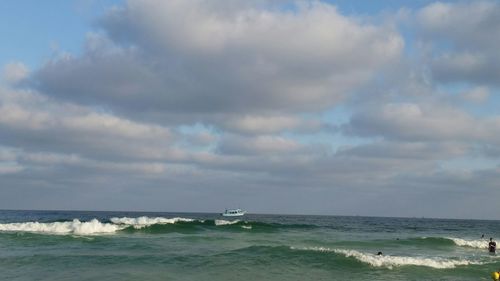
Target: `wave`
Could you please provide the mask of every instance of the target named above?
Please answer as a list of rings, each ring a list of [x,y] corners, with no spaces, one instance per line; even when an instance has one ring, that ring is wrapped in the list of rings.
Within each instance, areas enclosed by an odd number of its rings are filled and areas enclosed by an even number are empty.
[[[229,225],[236,224],[240,222],[239,220],[230,221],[224,220],[215,220],[214,223],[216,226]]]
[[[275,232],[283,229],[313,227],[311,226],[303,225],[271,223],[252,221],[235,220],[213,219],[208,219],[202,220],[178,217],[174,218],[154,217],[145,217],[131,218],[127,217],[117,218],[116,217],[109,219],[112,223],[120,225],[125,225],[133,227],[133,229],[141,229],[153,233],[159,233],[167,231],[191,231],[212,229],[216,227],[220,230],[229,231],[248,230],[252,230],[256,232]]]
[[[112,234],[121,231],[132,233],[135,231],[144,231],[150,234],[172,232],[191,232],[202,231],[216,228],[225,231],[251,230],[257,228],[257,232],[269,231],[269,228],[274,229],[273,225],[257,222],[249,222],[237,220],[232,221],[228,220],[200,220],[188,218],[176,217],[172,218],[158,217],[112,217],[108,221],[102,222],[96,219],[85,222],[75,219],[71,221],[39,222],[33,222],[11,223],[0,224],[0,232],[24,232],[50,234],[96,235],[101,234]]]
[[[307,247],[301,248],[291,247],[292,250],[296,250],[320,252],[330,252],[342,255],[348,258],[354,258],[359,261],[375,267],[385,267],[391,269],[394,267],[405,266],[422,266],[443,269],[454,268],[457,266],[462,266],[474,264],[483,264],[478,262],[468,260],[464,260],[440,258],[413,257],[405,256],[378,256],[372,253],[365,253],[354,250],[338,249],[334,249],[323,247]]]
[[[452,240],[456,245],[463,247],[467,247],[483,249],[487,249],[488,247],[488,241],[483,239],[472,240],[468,240],[459,238],[450,238],[452,237],[446,239]]]
[[[114,217],[109,220],[115,224],[120,225],[132,226],[136,229],[140,229],[153,225],[170,224],[175,224],[179,222],[193,222],[197,220],[187,218],[183,218],[177,217],[173,218],[155,217],[151,218],[149,217],[143,216],[135,218],[124,217],[120,218]],[[205,221],[199,221],[203,223]]]
[[[40,222],[0,223],[0,232],[25,232],[51,234],[94,235],[105,234],[112,234],[124,230],[130,233],[139,230],[154,234],[155,233],[178,232],[191,232],[204,231],[216,228],[222,231],[247,231],[252,230],[252,232],[277,232],[284,229],[303,229],[314,228],[317,226],[304,224],[286,224],[236,220],[211,219],[203,220],[179,217],[168,218],[164,217],[152,217],[142,216],[140,217],[111,217],[109,221],[101,222],[97,219],[93,219],[89,221],[81,221],[77,219],[70,221]],[[482,249],[487,249],[487,241],[479,239],[475,240],[468,240],[460,238],[448,237],[419,237],[415,238],[393,240],[391,243],[414,244],[421,246],[430,246],[434,247],[455,245],[461,247],[468,247]],[[379,243],[387,243],[386,239]],[[377,241],[372,241],[368,243],[377,243]]]
[[[73,221],[44,223],[36,222],[12,223],[0,224],[0,231],[9,232],[29,232],[34,233],[57,234],[91,235],[102,234],[111,234],[116,232],[125,228],[126,227],[110,223],[102,223],[96,219],[86,222],[82,222],[76,218]]]
[[[488,241],[484,239],[467,239],[451,237],[422,237],[420,238],[415,238],[414,241],[421,241],[426,244],[439,245],[453,245],[461,247],[467,247],[481,249],[488,249]]]
[[[428,247],[445,247],[452,246],[467,247],[481,249],[488,249],[488,241],[479,239],[473,240],[469,240],[461,238],[447,237],[418,237],[414,238],[403,239],[395,241],[400,244],[405,244]],[[383,240],[384,243],[387,240]]]
[[[214,220],[215,226],[222,226],[239,225],[242,229],[246,229],[248,230],[252,229],[252,225],[246,222],[242,222],[239,220],[230,221],[224,220]]]
[[[140,217],[113,217],[108,220],[100,221],[96,219],[86,222],[82,222],[77,219],[70,221],[36,222],[26,222],[20,223],[0,224],[0,232],[7,231],[64,234],[101,234],[114,233],[122,230],[129,233],[139,230],[149,233],[182,232],[191,232],[213,230],[215,226],[221,231],[251,231],[257,233],[262,232],[271,233],[291,229],[314,229],[320,227],[312,224],[295,224],[268,222],[215,219],[198,219],[178,217],[169,218],[165,217],[152,217],[142,216]]]

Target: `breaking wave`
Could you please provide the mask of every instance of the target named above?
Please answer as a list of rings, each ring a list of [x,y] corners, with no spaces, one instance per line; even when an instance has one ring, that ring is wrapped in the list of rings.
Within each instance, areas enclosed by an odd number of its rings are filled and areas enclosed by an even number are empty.
[[[488,241],[483,239],[484,240],[479,239],[475,240],[469,240],[458,238],[446,238],[453,241],[457,246],[466,247],[476,248],[483,249],[487,249],[488,247]]]
[[[85,222],[75,219],[71,221],[53,222],[32,222],[10,223],[0,224],[0,232],[24,232],[50,234],[96,235],[103,234],[112,234],[123,230],[130,233],[136,230],[144,230],[149,233],[162,233],[176,231],[200,231],[224,226],[222,229],[230,231],[241,229],[249,230],[253,229],[252,224],[258,225],[260,229],[274,226],[256,222],[248,222],[237,220],[232,221],[226,220],[200,220],[188,218],[176,217],[172,218],[158,217],[149,217],[144,216],[135,218],[127,217],[112,217],[108,221],[102,222],[96,219]]]
[[[454,268],[457,266],[462,266],[474,264],[480,264],[482,263],[466,260],[438,258],[413,257],[405,256],[378,256],[371,253],[365,253],[354,250],[336,249],[332,249],[324,247],[311,247],[299,248],[291,247],[292,250],[296,250],[320,252],[330,252],[342,255],[348,258],[354,258],[359,261],[375,267],[385,267],[391,269],[394,267],[405,266],[422,266],[440,269]]]
[[[123,229],[126,227],[110,223],[102,223],[96,219],[86,222],[82,222],[75,218],[73,221],[44,223],[36,222],[12,223],[0,224],[0,231],[11,232],[28,232],[35,233],[58,234],[92,235],[99,234],[111,234]]]

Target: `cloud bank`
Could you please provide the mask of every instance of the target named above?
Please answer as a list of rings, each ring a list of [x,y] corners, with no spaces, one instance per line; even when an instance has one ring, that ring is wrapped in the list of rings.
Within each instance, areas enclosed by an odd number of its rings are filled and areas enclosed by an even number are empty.
[[[118,209],[182,211],[219,211],[221,206],[236,205],[257,212],[496,218],[499,208],[494,204],[484,207],[484,201],[499,195],[500,115],[490,106],[499,103],[498,37],[500,7],[497,2],[449,3],[435,2],[411,11],[402,23],[399,14],[348,15],[332,4],[323,2],[169,1],[128,1],[108,10],[88,32],[81,54],[59,53],[32,71],[18,61],[5,66],[0,92],[0,203],[7,208]],[[404,27],[413,29],[410,35],[403,32]]]

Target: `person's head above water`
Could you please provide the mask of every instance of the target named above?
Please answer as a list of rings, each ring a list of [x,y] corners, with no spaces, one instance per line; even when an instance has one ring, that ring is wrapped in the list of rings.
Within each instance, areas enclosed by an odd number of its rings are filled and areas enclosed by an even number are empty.
[[[492,241],[492,238],[490,238],[490,241]]]

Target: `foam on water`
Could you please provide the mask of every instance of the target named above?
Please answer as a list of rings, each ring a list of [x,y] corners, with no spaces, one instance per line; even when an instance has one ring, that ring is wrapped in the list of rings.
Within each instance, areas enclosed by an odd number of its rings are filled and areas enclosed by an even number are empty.
[[[114,224],[121,225],[125,225],[132,226],[137,229],[143,228],[149,226],[157,224],[174,224],[178,222],[191,222],[195,221],[194,219],[175,217],[176,218],[153,217],[149,217],[143,216],[135,218],[124,217],[120,218],[114,217],[110,219]]]
[[[464,247],[469,247],[483,249],[487,249],[488,247],[488,243],[489,241],[482,239],[484,240],[479,239],[475,240],[469,240],[458,238],[453,238],[449,237],[451,238],[446,238],[452,240],[456,245]]]
[[[124,227],[115,224],[107,223],[102,223],[96,219],[86,222],[82,222],[77,219],[72,220],[74,221],[45,223],[35,222],[13,223],[0,224],[0,231],[11,232],[29,232],[36,233],[59,234],[91,235],[98,234],[107,234],[114,233],[124,228]]]
[[[241,221],[237,220],[232,221],[222,220],[215,220],[215,222],[214,222],[216,226],[229,225],[235,224]]]
[[[457,266],[461,266],[473,264],[482,264],[477,262],[473,262],[468,260],[459,260],[440,258],[411,257],[403,256],[378,256],[372,253],[364,253],[354,250],[336,249],[332,249],[324,247],[314,247],[298,248],[292,247],[290,249],[323,252],[331,252],[343,255],[347,257],[352,257],[364,263],[377,267],[385,267],[391,269],[398,266],[406,266],[410,265],[415,266],[423,266],[441,269],[454,268]]]

